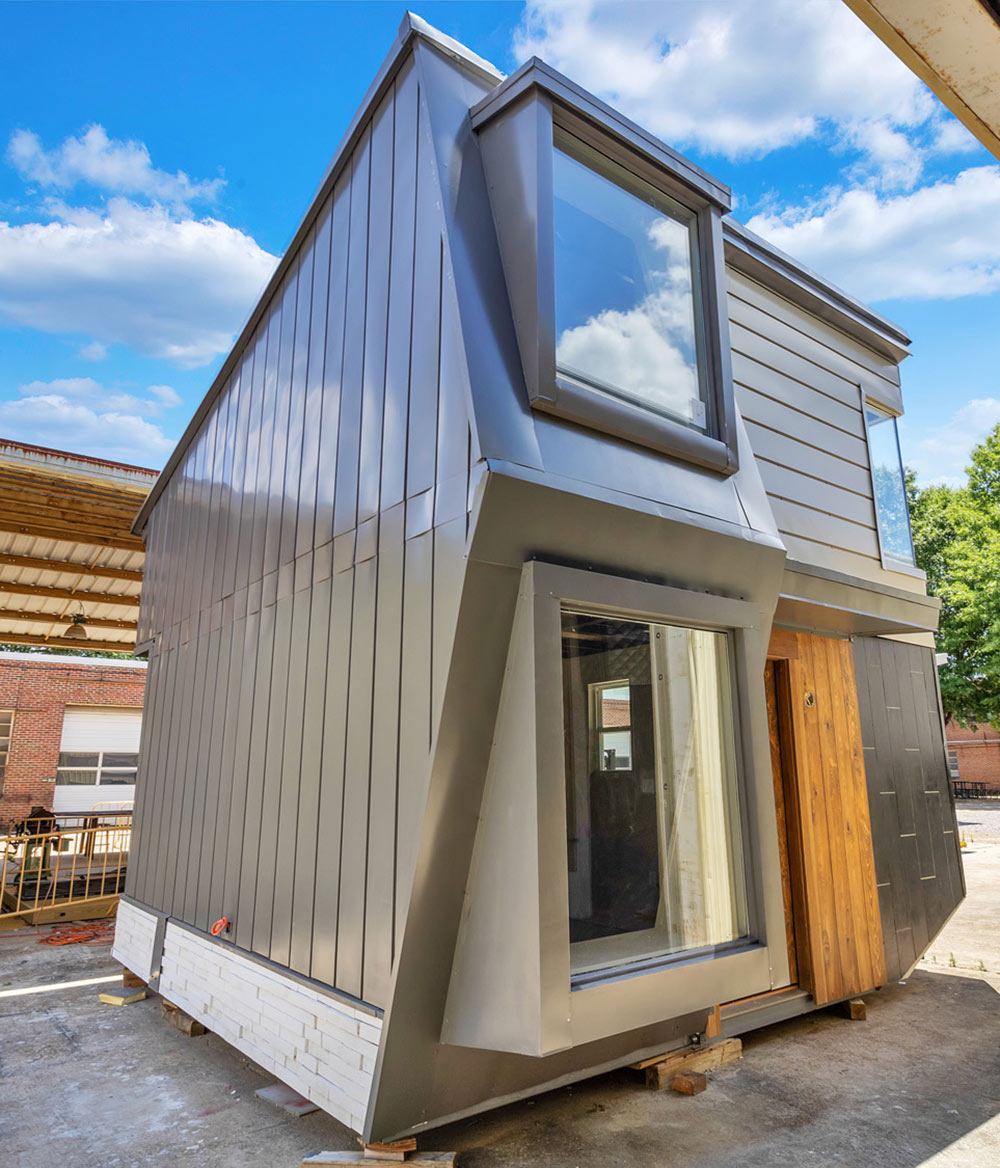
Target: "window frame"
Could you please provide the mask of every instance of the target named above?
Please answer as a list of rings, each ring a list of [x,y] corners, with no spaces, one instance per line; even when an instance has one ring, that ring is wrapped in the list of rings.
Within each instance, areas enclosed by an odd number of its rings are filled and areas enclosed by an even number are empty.
[[[538,728],[538,766],[539,804],[550,809],[540,847],[562,856],[559,888],[547,882],[540,888],[543,919],[552,920],[559,911],[566,927],[541,936],[544,964],[562,969],[574,1044],[663,1019],[665,1001],[671,1017],[788,983],[787,954],[763,683],[762,660],[767,651],[757,607],[746,601],[534,561],[525,569],[533,584],[535,675],[539,703],[552,714]],[[570,956],[564,699],[561,614],[566,609],[657,624],[668,624],[723,633],[728,637],[739,827],[742,841],[748,936],[722,946],[662,954],[572,973]]]
[[[0,734],[0,741],[6,740],[6,747],[0,747],[0,797],[4,792],[6,771],[10,759],[16,714],[16,709],[1,709],[0,717],[9,718],[9,727],[6,735]]]
[[[472,124],[480,139],[493,215],[522,363],[530,407],[725,475],[738,471],[738,436],[730,351],[722,217],[730,208],[729,190],[671,149],[539,61],[527,65],[471,110]],[[554,206],[553,162],[557,130],[572,137],[680,205],[694,217],[697,240],[698,293],[695,312],[700,364],[705,365],[704,399],[710,429],[703,433],[655,411],[561,376],[556,370]]]
[[[60,758],[65,754],[97,755],[97,763],[93,766],[74,766],[57,764],[54,783],[60,786],[105,786],[112,787],[135,786],[137,782],[139,757],[139,752],[115,750],[98,750],[94,751],[60,751]],[[59,774],[65,771],[93,771],[95,778],[94,783],[60,783]],[[134,754],[136,759],[135,766],[104,766],[105,755],[120,755],[122,754]],[[103,774],[113,775],[132,771],[135,777],[129,782],[104,781]]]
[[[901,573],[925,580],[927,574],[916,565],[909,505],[905,493],[905,472],[898,436],[898,419],[901,415],[880,401],[868,395],[861,386],[861,410],[865,434],[866,449],[868,456],[873,508],[875,516],[880,562],[883,570]],[[872,454],[871,427],[868,417],[869,410],[883,415],[892,422],[903,490],[907,529],[914,554],[914,562],[910,564],[893,557],[886,549],[883,524],[879,507]]]

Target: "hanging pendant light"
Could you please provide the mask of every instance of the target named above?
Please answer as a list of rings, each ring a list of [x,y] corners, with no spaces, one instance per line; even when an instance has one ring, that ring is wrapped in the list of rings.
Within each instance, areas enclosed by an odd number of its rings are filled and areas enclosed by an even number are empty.
[[[81,606],[80,611],[72,616],[71,623],[62,634],[62,639],[79,640],[88,639],[88,633],[85,626],[86,622],[86,615]]]

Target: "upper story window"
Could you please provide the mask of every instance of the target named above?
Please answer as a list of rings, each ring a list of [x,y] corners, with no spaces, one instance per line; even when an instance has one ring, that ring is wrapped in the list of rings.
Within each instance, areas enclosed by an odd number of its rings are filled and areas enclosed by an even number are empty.
[[[878,529],[883,561],[886,567],[915,568],[915,560],[910,527],[904,475],[898,440],[896,417],[871,403],[865,403],[865,413],[873,489]]]
[[[553,160],[556,371],[560,375],[705,433],[708,427],[704,344],[699,342],[697,222],[692,211],[576,139],[556,129]]]
[[[728,331],[722,220],[730,205],[728,189],[689,161],[539,61],[522,68],[473,108],[471,116],[479,141],[528,398],[533,408],[726,475],[738,470],[737,435]]]

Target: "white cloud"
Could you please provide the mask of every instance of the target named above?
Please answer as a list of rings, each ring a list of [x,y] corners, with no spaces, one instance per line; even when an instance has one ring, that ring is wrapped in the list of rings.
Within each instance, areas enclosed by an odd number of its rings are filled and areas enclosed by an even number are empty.
[[[84,334],[101,345],[121,344],[147,356],[167,359],[184,368],[202,365],[230,349],[234,335],[275,266],[277,259],[259,247],[253,238],[217,219],[182,216],[160,205],[145,206],[123,198],[113,198],[99,211],[50,203],[48,221],[17,224],[0,222],[0,317],[11,323],[53,333]]]
[[[142,142],[110,139],[103,126],[96,124],[86,129],[79,137],[67,137],[59,147],[46,151],[36,134],[28,129],[13,132],[8,147],[7,158],[24,180],[35,182],[44,187],[66,190],[80,183],[89,184],[107,193],[143,196],[181,207],[195,200],[214,200],[224,183],[222,179],[192,181],[182,170],[172,174],[153,167],[147,147]]]
[[[863,148],[860,128],[875,120],[884,141],[871,144],[885,150],[885,132],[919,126],[939,116],[937,102],[900,61],[838,0],[728,0],[709,4],[688,0],[668,4],[530,0],[513,49],[520,59],[537,54],[675,146],[696,146],[734,158],[755,156],[808,139],[824,129],[845,140],[855,135],[857,148]]]
[[[97,341],[93,341],[84,345],[79,349],[78,354],[80,358],[87,361],[98,362],[104,360],[107,355],[107,346]]]
[[[905,424],[901,436],[905,464],[914,468],[923,484],[938,483],[951,486],[963,486],[966,481],[965,469],[969,465],[972,448],[980,443],[1000,420],[1000,399],[988,397],[970,400],[945,421],[935,427],[932,433],[922,438],[910,435]]]
[[[15,440],[146,466],[161,466],[172,449],[176,440],[167,436],[157,422],[150,420],[181,401],[169,386],[149,386],[147,398],[108,388],[88,377],[32,382],[19,388],[20,400],[0,402],[0,428],[6,436]]]
[[[748,227],[865,300],[893,298],[941,299],[1000,291],[1000,166],[985,166],[964,170],[953,179],[941,181],[906,194],[885,197],[869,189],[855,189],[835,194],[819,207],[792,207],[780,213],[751,217]]]

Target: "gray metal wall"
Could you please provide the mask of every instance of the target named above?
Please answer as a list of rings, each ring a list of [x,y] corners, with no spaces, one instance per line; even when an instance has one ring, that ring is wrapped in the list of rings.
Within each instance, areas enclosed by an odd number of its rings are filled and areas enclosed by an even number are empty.
[[[965,895],[956,833],[956,822],[944,744],[933,649],[880,638],[859,638],[853,643],[876,870],[888,976],[893,979],[906,975]]]
[[[767,288],[730,268],[728,273],[731,338],[736,395],[777,524],[792,559],[900,587],[923,590],[922,580],[899,573],[882,570],[862,406],[862,392],[897,409],[900,398],[898,366]]]
[[[419,113],[418,81],[411,61],[404,64],[364,132],[294,263],[150,518],[141,638],[153,639],[145,746],[136,815],[138,843],[126,890],[139,900],[203,929],[225,914],[237,944],[380,1006],[386,1001],[393,946],[407,898],[426,783],[434,708],[440,703],[464,564],[471,443],[453,297],[445,280],[437,182]]]

